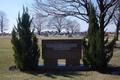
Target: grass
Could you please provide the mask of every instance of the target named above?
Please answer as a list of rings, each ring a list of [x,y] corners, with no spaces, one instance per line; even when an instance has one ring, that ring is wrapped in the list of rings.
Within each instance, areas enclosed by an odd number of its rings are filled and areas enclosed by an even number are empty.
[[[69,71],[65,72],[63,71],[56,72],[54,71],[52,72],[48,71],[50,72],[46,71],[45,72],[37,71],[30,71],[20,72],[19,70],[15,71],[9,71],[9,67],[14,66],[12,65],[16,65],[14,63],[14,59],[13,55],[14,53],[12,49],[11,39],[12,38],[8,36],[2,37],[4,36],[0,36],[0,80],[37,80],[41,79],[42,80],[54,80],[52,79],[57,80],[114,80],[112,79],[116,80],[120,80],[120,75],[113,75],[106,72],[105,73],[101,73],[96,71],[71,71],[73,72]],[[115,66],[119,66],[120,68],[120,45],[116,45],[118,46],[115,48],[113,57],[109,63],[110,64]],[[41,39],[53,39],[58,38],[56,39],[61,39],[61,37],[38,37],[39,41],[39,46],[41,46]],[[43,62],[40,56],[40,60],[39,63]],[[62,37],[62,39],[68,39],[67,37]],[[75,40],[75,38],[78,39],[83,37],[74,37]],[[70,39],[72,38],[68,38]]]

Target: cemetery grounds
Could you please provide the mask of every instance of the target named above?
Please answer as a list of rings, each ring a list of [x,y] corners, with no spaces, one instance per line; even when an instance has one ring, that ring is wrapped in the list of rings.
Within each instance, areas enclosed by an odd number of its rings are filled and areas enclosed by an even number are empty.
[[[90,71],[28,71],[20,72],[19,70],[11,71],[10,72],[9,67],[16,65],[14,63],[14,59],[13,55],[14,53],[12,49],[11,38],[11,36],[0,36],[0,80],[120,80],[120,74],[112,74],[108,72],[104,72]],[[117,44],[117,46],[114,50],[114,54],[113,57],[109,63],[109,64],[113,66],[113,68],[118,67],[120,68],[120,44]],[[39,41],[38,42],[40,49],[41,47],[41,39],[81,39],[84,37],[77,37],[69,38],[65,36],[57,37],[47,37],[39,36],[38,39]],[[42,56],[40,56],[39,63],[43,63]],[[59,63],[63,63],[66,61],[64,60],[59,60]],[[109,39],[110,41],[113,37],[114,36],[110,35],[110,39]],[[119,37],[119,43],[120,41],[120,35]],[[81,62],[82,64],[82,59]],[[40,52],[42,52],[41,50]]]

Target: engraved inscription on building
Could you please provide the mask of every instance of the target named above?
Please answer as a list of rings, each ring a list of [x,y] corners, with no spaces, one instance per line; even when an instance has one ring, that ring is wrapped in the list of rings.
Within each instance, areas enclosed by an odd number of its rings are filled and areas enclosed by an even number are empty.
[[[53,48],[53,50],[70,50],[70,48],[76,48],[77,46],[77,44],[46,44],[46,47],[49,48]]]

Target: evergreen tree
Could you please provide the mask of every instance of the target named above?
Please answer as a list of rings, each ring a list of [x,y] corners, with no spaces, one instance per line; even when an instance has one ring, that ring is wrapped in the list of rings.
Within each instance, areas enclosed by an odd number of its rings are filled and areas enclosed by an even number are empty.
[[[112,57],[113,53],[113,47],[114,49],[116,39],[115,38],[111,41],[113,42],[108,43],[108,37],[105,42],[102,41],[102,37],[100,36],[102,36],[102,32],[100,28],[99,29],[98,21],[96,15],[95,9],[93,5],[91,5],[90,11],[89,22],[88,37],[88,43],[85,39],[85,37],[82,42],[83,48],[83,62],[86,66],[88,69],[94,69],[92,70],[106,69],[108,64],[108,63]]]
[[[32,20],[31,18],[30,20],[30,17],[28,13],[28,9],[26,7],[26,10],[23,6],[23,13],[21,18],[19,13],[19,16],[18,14],[17,27],[14,28],[12,32],[12,37],[11,42],[13,45],[14,57],[16,66],[21,70],[29,70],[36,69],[38,65],[40,54],[40,50],[37,44],[38,40],[34,34],[34,30],[31,32],[30,28]],[[19,33],[18,38],[16,34],[18,33],[18,35]]]

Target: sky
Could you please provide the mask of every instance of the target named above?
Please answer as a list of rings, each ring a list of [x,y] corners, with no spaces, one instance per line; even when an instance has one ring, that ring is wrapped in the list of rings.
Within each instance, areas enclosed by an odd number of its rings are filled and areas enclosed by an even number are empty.
[[[18,15],[19,11],[22,16],[23,6],[23,5],[26,6],[30,6],[27,4],[31,4],[32,0],[0,0],[0,11],[2,11],[6,13],[7,15],[7,19],[9,20],[8,27],[9,25],[9,30],[4,32],[9,32],[9,34],[12,30],[15,24],[16,26],[17,24],[17,22],[16,21],[18,17]]]
[[[19,11],[22,16],[23,6],[23,5],[29,8],[31,10],[28,12],[32,13],[32,9],[30,7],[31,4],[33,4],[33,0],[0,0],[0,11],[3,11],[7,14],[7,18],[9,19],[8,27],[9,25],[9,30],[4,32],[8,32],[11,33],[12,29],[13,29],[14,25],[17,25],[16,21],[18,17],[18,15]],[[88,29],[88,24],[85,22],[78,19],[77,20],[79,23],[80,21],[80,30],[81,32],[89,30]],[[115,32],[116,26],[114,24],[110,24],[106,27],[107,31],[114,32]],[[34,14],[30,14],[31,16]],[[74,19],[76,19],[75,17]]]

